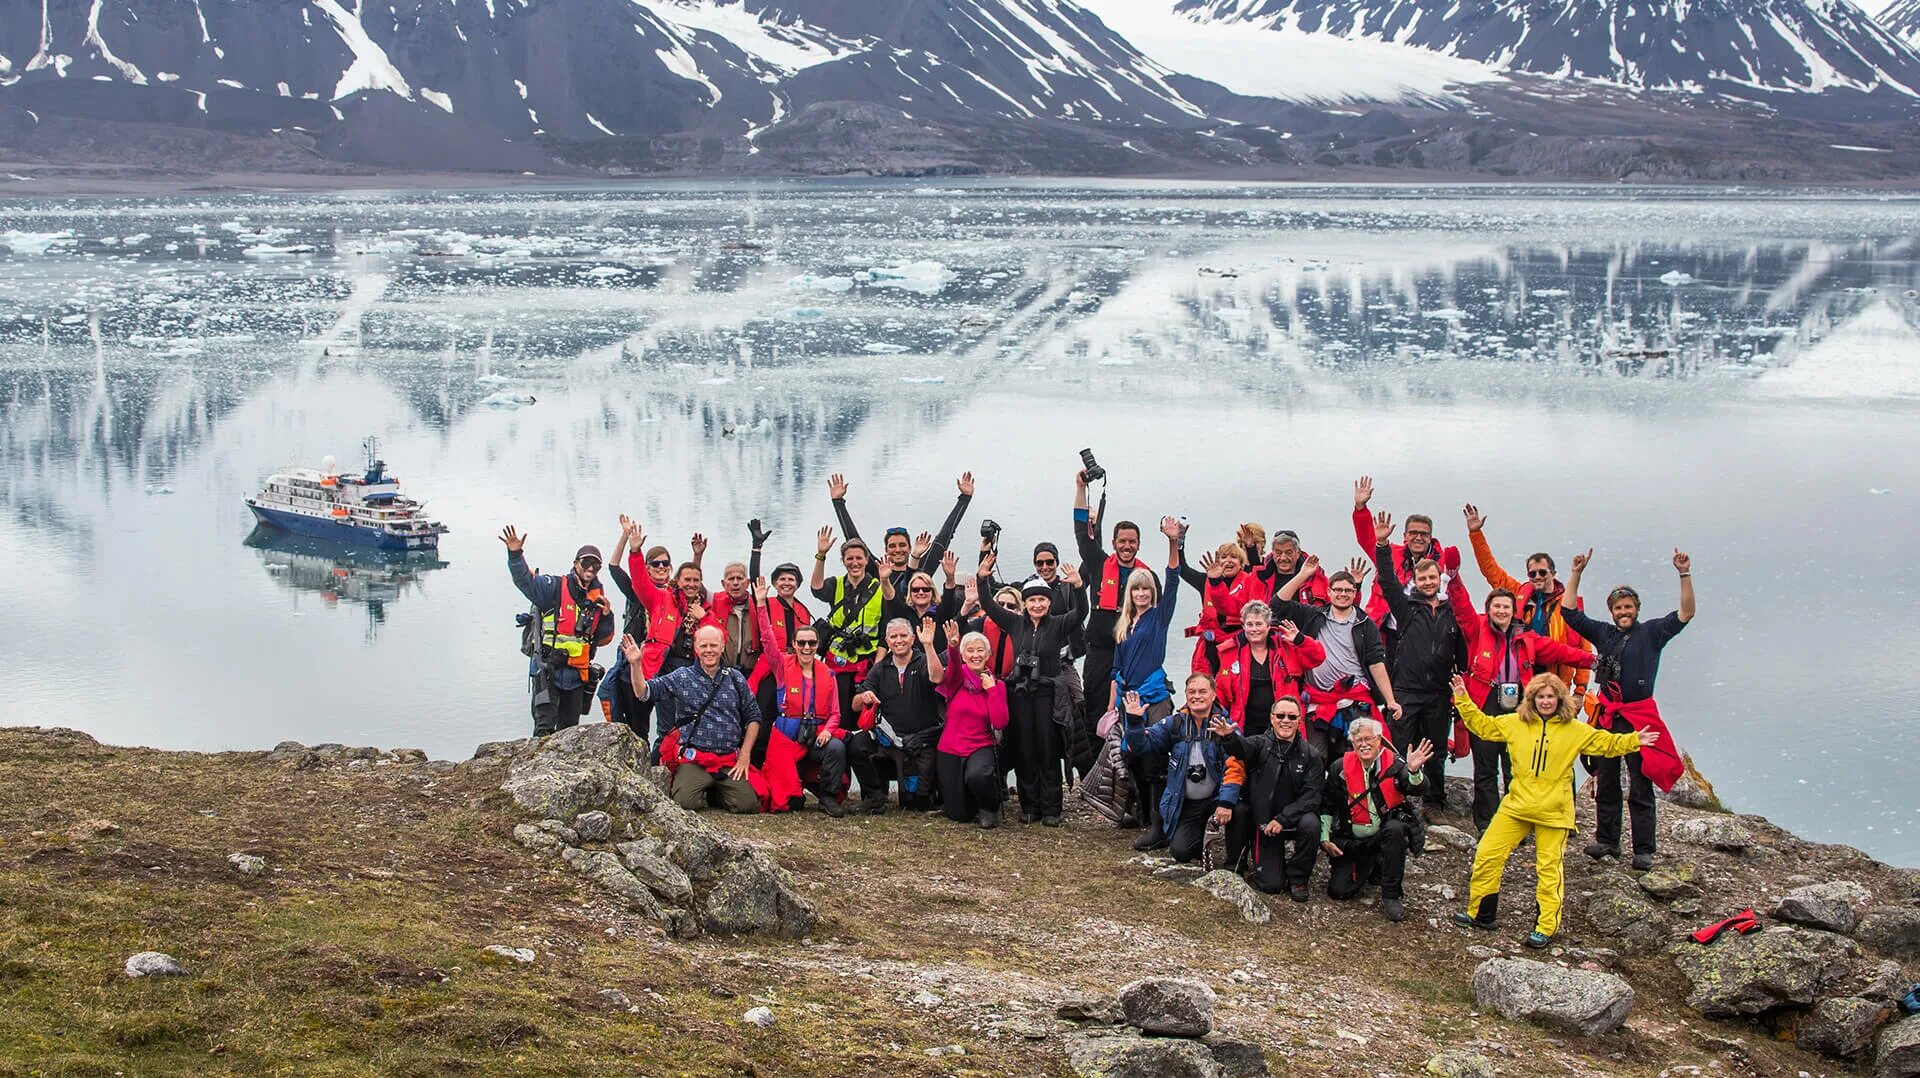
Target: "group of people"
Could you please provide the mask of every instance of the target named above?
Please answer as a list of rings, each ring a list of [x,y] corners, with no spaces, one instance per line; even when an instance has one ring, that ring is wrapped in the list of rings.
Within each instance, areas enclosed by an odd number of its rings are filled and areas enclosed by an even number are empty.
[[[1104,475],[1085,453],[1071,520],[1077,568],[1049,541],[1034,545],[1030,576],[1002,580],[998,524],[984,521],[973,572],[963,578],[952,540],[975,495],[971,472],[958,478],[958,499],[936,533],[887,527],[877,554],[858,533],[840,474],[828,480],[837,525],[818,529],[810,574],[789,561],[761,574],[768,530],[750,520],[748,558],[724,565],[717,592],[704,585],[705,536],[694,534],[683,562],[624,515],[611,561],[587,544],[562,575],[533,573],[513,526],[501,532],[513,580],[532,608],[521,617],[536,736],[576,724],[597,699],[604,719],[627,724],[672,771],[671,796],[688,810],[791,811],[812,800],[829,817],[923,809],[984,828],[1000,826],[1011,771],[1021,822],[1060,826],[1069,789],[1106,819],[1143,829],[1133,846],[1242,870],[1257,888],[1305,902],[1317,859],[1328,858],[1330,897],[1350,900],[1377,882],[1384,916],[1401,921],[1404,860],[1422,847],[1427,820],[1448,814],[1446,760],[1472,757],[1471,821],[1481,834],[1461,926],[1494,927],[1501,875],[1510,853],[1530,836],[1536,845],[1538,913],[1527,943],[1544,948],[1559,926],[1562,854],[1574,828],[1574,765],[1583,758],[1597,779],[1593,858],[1620,857],[1623,766],[1635,869],[1649,869],[1656,849],[1654,785],[1671,786],[1684,768],[1652,700],[1663,648],[1694,616],[1690,558],[1675,549],[1679,609],[1643,622],[1639,593],[1624,585],[1607,594],[1605,621],[1586,614],[1579,590],[1593,551],[1573,556],[1564,583],[1549,553],[1529,554],[1524,579],[1507,574],[1491,550],[1477,506],[1462,511],[1475,562],[1490,589],[1477,607],[1462,574],[1460,549],[1440,544],[1429,515],[1393,516],[1373,510],[1371,478],[1353,484],[1353,528],[1364,555],[1327,573],[1294,532],[1249,524],[1190,563],[1185,518],[1163,517],[1164,567],[1142,559],[1142,527],[1127,519],[1103,527]],[[1177,704],[1167,666],[1179,595],[1192,587],[1200,608],[1183,634],[1194,643]],[[604,570],[626,602],[618,615],[599,580]]]

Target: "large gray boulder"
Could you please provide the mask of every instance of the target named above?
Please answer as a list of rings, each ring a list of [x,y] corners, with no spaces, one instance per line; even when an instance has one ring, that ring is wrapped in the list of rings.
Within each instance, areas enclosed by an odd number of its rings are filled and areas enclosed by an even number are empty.
[[[1120,989],[1120,1003],[1127,1023],[1147,1033],[1176,1037],[1199,1038],[1211,1032],[1216,995],[1206,984],[1190,978],[1150,977],[1131,982]]]
[[[1744,850],[1754,842],[1752,832],[1744,823],[1731,815],[1711,814],[1682,819],[1675,822],[1670,829],[1672,836],[1680,841],[1709,846],[1726,851]]]
[[[1907,959],[1920,958],[1920,909],[1903,906],[1879,906],[1870,910],[1859,920],[1854,930],[1855,937],[1876,951],[1896,958]]]
[[[1906,1017],[1884,1027],[1877,1036],[1874,1059],[1874,1073],[1877,1078],[1913,1078],[1920,1075],[1920,1015]]]
[[[1853,997],[1831,997],[1818,1002],[1799,1028],[1795,1042],[1802,1048],[1842,1058],[1858,1057],[1872,1047],[1875,1034],[1894,1012],[1894,1008],[1886,1002]]]
[[[1267,924],[1271,919],[1271,909],[1261,895],[1257,892],[1238,874],[1226,869],[1216,869],[1193,881],[1193,885],[1234,906],[1244,921],[1255,924]]]
[[[622,724],[595,723],[570,728],[540,740],[496,746],[488,755],[511,762],[502,789],[535,820],[585,823],[586,836],[564,825],[523,824],[515,827],[514,838],[535,852],[558,856],[585,878],[635,910],[656,918],[673,936],[710,932],[805,936],[817,921],[817,909],[796,892],[788,876],[767,854],[675,804],[649,773],[643,744]],[[573,845],[595,834],[612,834],[616,819],[638,837],[608,850],[582,850]]]
[[[1869,893],[1858,883],[1842,880],[1809,885],[1796,888],[1780,897],[1774,904],[1773,915],[1781,920],[1831,932],[1846,933],[1854,929],[1857,919],[1856,907],[1869,900]]]
[[[1583,969],[1570,969],[1525,959],[1497,958],[1482,963],[1473,973],[1472,984],[1477,1005],[1495,1010],[1508,1019],[1527,1021],[1583,1036],[1599,1035],[1619,1028],[1631,1012],[1635,993],[1625,980],[1613,974]]]
[[[1228,1078],[1229,1073],[1204,1043],[1196,1040],[1143,1037],[1126,1033],[1094,1033],[1068,1036],[1066,1045],[1069,1064],[1074,1074],[1086,1078]]]
[[[1692,986],[1686,1002],[1705,1016],[1721,1018],[1761,1014],[1783,1006],[1805,1006],[1815,1002],[1829,985],[1848,975],[1855,966],[1860,948],[1846,937],[1813,930],[1785,930],[1742,935],[1722,935],[1715,944],[1702,946],[1689,940],[1675,945],[1668,952]]]

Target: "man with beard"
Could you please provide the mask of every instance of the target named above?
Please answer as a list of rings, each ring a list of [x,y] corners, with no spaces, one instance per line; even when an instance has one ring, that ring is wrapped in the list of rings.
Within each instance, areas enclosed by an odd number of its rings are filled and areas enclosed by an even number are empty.
[[[1102,522],[1093,520],[1088,495],[1088,479],[1084,469],[1076,471],[1073,531],[1081,564],[1079,574],[1087,590],[1086,603],[1088,610],[1084,625],[1085,661],[1081,684],[1092,689],[1084,693],[1084,703],[1073,742],[1090,752],[1099,740],[1092,736],[1094,727],[1106,710],[1113,672],[1116,622],[1125,599],[1124,590],[1137,565],[1141,536],[1139,524],[1129,520],[1120,520],[1111,527],[1112,554],[1103,549],[1097,534]]]
[[[1375,516],[1377,586],[1400,629],[1399,644],[1392,661],[1392,679],[1404,715],[1390,726],[1394,745],[1411,759],[1411,746],[1420,741],[1445,747],[1452,729],[1451,679],[1464,654],[1464,639],[1453,611],[1441,593],[1442,565],[1430,558],[1421,558],[1413,568],[1413,596],[1408,596],[1397,574],[1395,557],[1389,541],[1392,531],[1391,515],[1383,511]],[[1427,808],[1432,811],[1445,811],[1445,752],[1434,752],[1426,762],[1424,790]]]
[[[597,547],[586,545],[578,549],[570,572],[560,577],[530,572],[523,551],[526,537],[508,525],[499,536],[507,549],[509,571],[514,584],[535,608],[523,639],[523,649],[529,656],[533,692],[531,709],[535,737],[575,726],[588,707],[589,673],[595,648],[612,642],[615,623],[611,608],[597,581],[603,560]]]
[[[1689,556],[1675,548],[1671,561],[1679,577],[1679,607],[1653,622],[1640,622],[1640,594],[1625,584],[1609,593],[1607,605],[1611,623],[1596,620],[1579,608],[1578,593],[1583,572],[1592,558],[1592,550],[1574,557],[1561,608],[1567,625],[1597,648],[1594,682],[1601,686],[1602,712],[1593,725],[1611,733],[1652,728],[1664,735],[1665,729],[1652,702],[1663,648],[1691,622],[1696,609]],[[1624,757],[1631,781],[1628,796],[1634,848],[1632,866],[1641,870],[1651,868],[1656,847],[1656,803],[1643,755],[1652,750],[1678,758],[1670,737],[1663,737],[1658,750],[1651,748]],[[1592,858],[1618,857],[1621,826],[1621,766],[1619,758],[1602,758],[1593,770],[1596,782],[1596,835],[1585,851]],[[1630,719],[1650,712],[1652,722],[1637,725]]]

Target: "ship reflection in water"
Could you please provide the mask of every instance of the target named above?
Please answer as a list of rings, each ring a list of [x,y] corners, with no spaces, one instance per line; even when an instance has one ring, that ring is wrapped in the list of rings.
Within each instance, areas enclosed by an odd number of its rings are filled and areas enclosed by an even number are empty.
[[[294,535],[258,525],[244,542],[258,552],[270,576],[292,592],[317,594],[328,609],[344,604],[364,606],[367,616],[366,640],[373,643],[386,617],[386,603],[394,602],[418,586],[423,588],[422,575],[449,565],[432,551],[386,551]]]

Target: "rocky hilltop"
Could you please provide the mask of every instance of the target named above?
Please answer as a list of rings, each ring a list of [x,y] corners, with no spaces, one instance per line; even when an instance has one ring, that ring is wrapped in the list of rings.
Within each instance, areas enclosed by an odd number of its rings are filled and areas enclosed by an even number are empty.
[[[624,730],[595,724],[545,740],[490,744],[459,764],[410,751],[285,743],[271,751],[208,755],[104,746],[70,730],[0,729],[0,1073],[613,1073],[644,1059],[647,1073],[1255,1075],[1268,1073],[1501,1075],[1920,1074],[1920,1022],[1896,1007],[1920,966],[1920,876],[1846,847],[1808,843],[1758,818],[1666,803],[1661,863],[1646,875],[1570,857],[1568,922],[1551,952],[1524,952],[1531,861],[1515,857],[1504,924],[1493,934],[1455,929],[1473,837],[1439,825],[1408,872],[1410,920],[1387,924],[1372,903],[1270,900],[1231,877],[1141,856],[1101,820],[983,832],[917,813],[832,821],[817,813],[739,818],[679,811]],[[1751,907],[1760,927],[1701,946],[1686,933]]]

